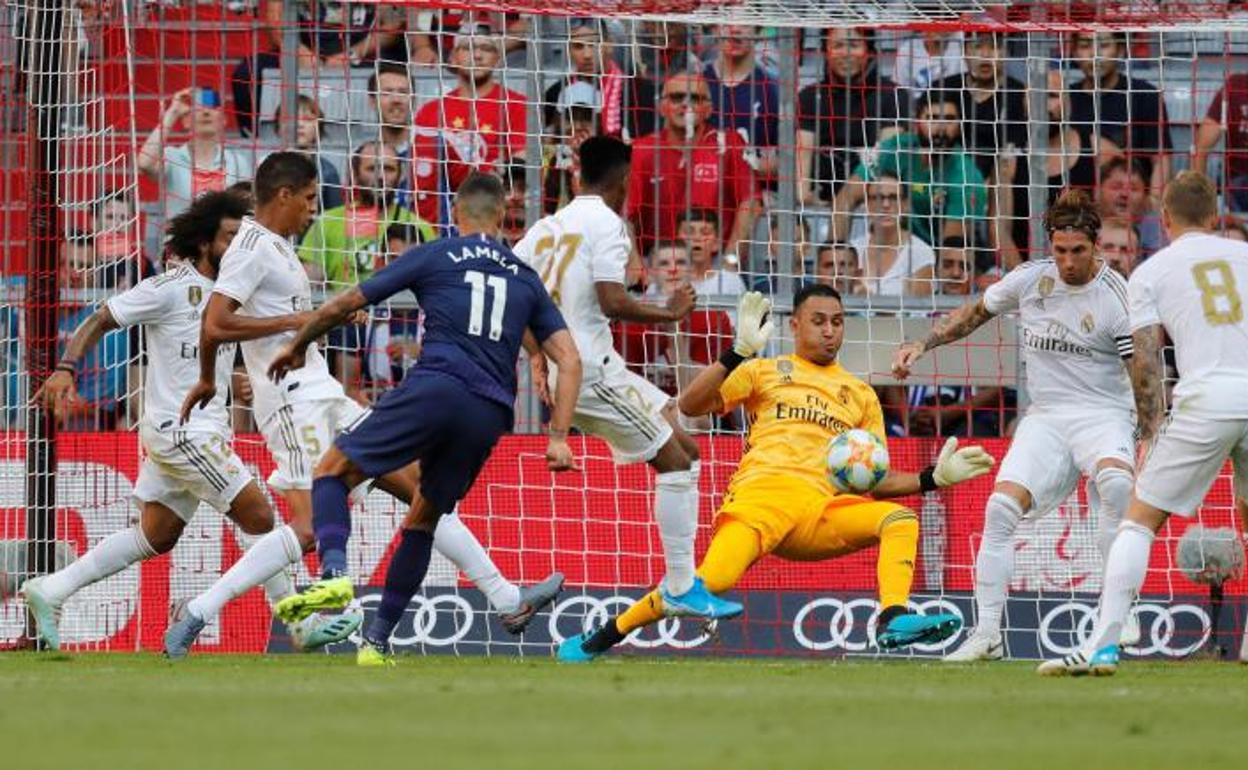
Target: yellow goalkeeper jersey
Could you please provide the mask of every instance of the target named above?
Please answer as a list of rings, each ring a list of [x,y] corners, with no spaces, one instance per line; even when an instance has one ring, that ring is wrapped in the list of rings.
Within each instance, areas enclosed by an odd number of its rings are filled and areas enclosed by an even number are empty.
[[[838,494],[826,478],[826,449],[830,440],[844,431],[856,428],[868,430],[885,442],[883,415],[876,393],[869,385],[846,371],[837,363],[822,367],[793,354],[774,358],[753,359],[738,366],[719,388],[726,412],[743,405],[749,422],[745,453],[729,485],[730,490],[753,479],[780,476],[809,481],[830,495]]]

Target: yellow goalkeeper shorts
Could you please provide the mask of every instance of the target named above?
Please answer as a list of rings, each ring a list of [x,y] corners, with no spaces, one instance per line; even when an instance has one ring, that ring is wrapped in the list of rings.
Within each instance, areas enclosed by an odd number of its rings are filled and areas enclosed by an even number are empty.
[[[748,526],[758,534],[762,554],[771,553],[792,561],[824,560],[851,553],[877,544],[881,528],[895,515],[913,516],[903,505],[852,495],[831,495],[805,482],[782,478],[753,480],[730,491],[719,510],[717,526],[730,519]]]

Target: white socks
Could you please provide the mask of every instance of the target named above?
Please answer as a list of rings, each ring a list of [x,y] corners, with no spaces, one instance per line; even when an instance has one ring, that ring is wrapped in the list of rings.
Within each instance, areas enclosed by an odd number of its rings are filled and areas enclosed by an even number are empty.
[[[1014,550],[1013,537],[1024,512],[1016,500],[1004,493],[993,493],[989,498],[985,511],[984,531],[976,561],[975,594],[977,609],[976,633],[999,633],[1010,582],[1014,566]]]
[[[693,585],[695,574],[694,543],[697,527],[697,488],[692,470],[656,474],[655,515],[664,552],[666,572],[665,587],[672,595],[680,595],[688,591]]]
[[[503,613],[515,612],[520,606],[520,588],[503,576],[481,544],[461,520],[456,511],[441,517],[434,533],[434,548],[454,564],[487,598],[495,611]]]
[[[105,537],[79,559],[68,565],[63,569],[44,578],[42,588],[49,600],[59,605],[74,593],[89,585],[112,575],[135,563],[156,556],[156,552],[143,534],[139,524]]]
[[[1097,519],[1097,546],[1102,558],[1102,567],[1107,560],[1109,552],[1129,504],[1134,485],[1134,478],[1131,472],[1117,467],[1105,467],[1097,472],[1093,486],[1100,504],[1093,506]]]
[[[1110,645],[1117,645],[1128,613],[1145,579],[1152,545],[1155,535],[1152,530],[1134,522],[1124,521],[1120,526],[1106,562],[1105,575],[1100,604],[1100,612],[1091,635],[1081,650],[1085,655],[1090,656],[1098,650]]]
[[[286,567],[298,561],[303,554],[296,533],[287,525],[281,525],[265,535],[243,554],[241,558],[206,591],[188,603],[187,609],[198,618],[207,621],[215,617],[226,603],[253,587],[284,573]],[[266,594],[271,589],[266,584]]]
[[[284,569],[263,583],[266,596],[266,600],[270,607],[274,606],[277,602],[295,593],[295,589],[293,581],[288,570]],[[266,535],[249,535],[238,531],[237,538],[240,545],[244,551],[249,550]]]

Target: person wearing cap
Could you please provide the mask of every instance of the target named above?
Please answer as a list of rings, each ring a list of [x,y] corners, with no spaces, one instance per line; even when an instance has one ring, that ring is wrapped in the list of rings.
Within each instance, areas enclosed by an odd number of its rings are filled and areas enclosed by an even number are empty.
[[[584,140],[597,133],[598,120],[601,110],[601,97],[599,91],[588,82],[580,81],[571,84],[560,92],[554,116],[545,133],[542,164],[543,211],[549,215],[570,201],[579,193],[579,147]]]
[[[629,76],[614,60],[614,46],[603,21],[587,18],[574,18],[569,21],[568,54],[570,69],[568,75],[552,84],[544,94],[544,122],[549,126],[556,117],[556,108],[565,89],[576,84],[588,85],[599,91],[601,103],[599,134],[619,137],[626,141],[651,133],[656,127],[656,90],[654,81],[641,75]]]
[[[449,195],[472,171],[493,172],[512,160],[523,156],[526,143],[526,100],[524,95],[504,87],[495,77],[495,70],[503,55],[503,46],[499,38],[483,26],[467,26],[456,36],[448,66],[456,78],[456,87],[441,98],[428,102],[416,113],[413,147],[413,182],[416,210],[426,222],[446,223],[449,219],[442,210],[449,201]]]
[[[711,105],[708,84],[700,74],[671,76],[664,84],[660,111],[664,119],[664,128],[634,142],[627,217],[633,224],[641,251],[648,251],[655,240],[669,240],[676,237],[680,213],[691,208],[705,208],[717,211],[727,238],[721,253],[738,255],[738,244],[751,232],[760,195],[755,172],[746,161],[747,146],[736,132],[718,129],[709,124]]]
[[[254,172],[253,157],[250,150],[225,146],[225,115],[220,95],[215,89],[188,87],[176,93],[164,110],[161,121],[148,136],[138,154],[136,163],[138,171],[161,184],[166,216],[173,216],[187,208],[193,199],[204,192],[222,190],[231,185],[251,178]],[[191,134],[190,141],[173,147],[168,143],[169,135],[179,125]]]

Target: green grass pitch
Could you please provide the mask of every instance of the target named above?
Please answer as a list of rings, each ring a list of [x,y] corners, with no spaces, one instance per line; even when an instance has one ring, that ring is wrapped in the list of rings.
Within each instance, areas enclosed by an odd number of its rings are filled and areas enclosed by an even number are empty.
[[[174,665],[155,655],[0,655],[0,766],[8,768],[161,768],[430,768],[589,768],[752,768],[1046,768],[1233,768],[1248,765],[1248,666],[1224,663],[1126,664],[1116,677],[1104,679],[1041,679],[1026,662],[956,667],[908,662],[810,662],[611,659],[587,666],[560,666],[545,660],[401,657],[394,670],[357,669],[349,656],[196,656]]]

